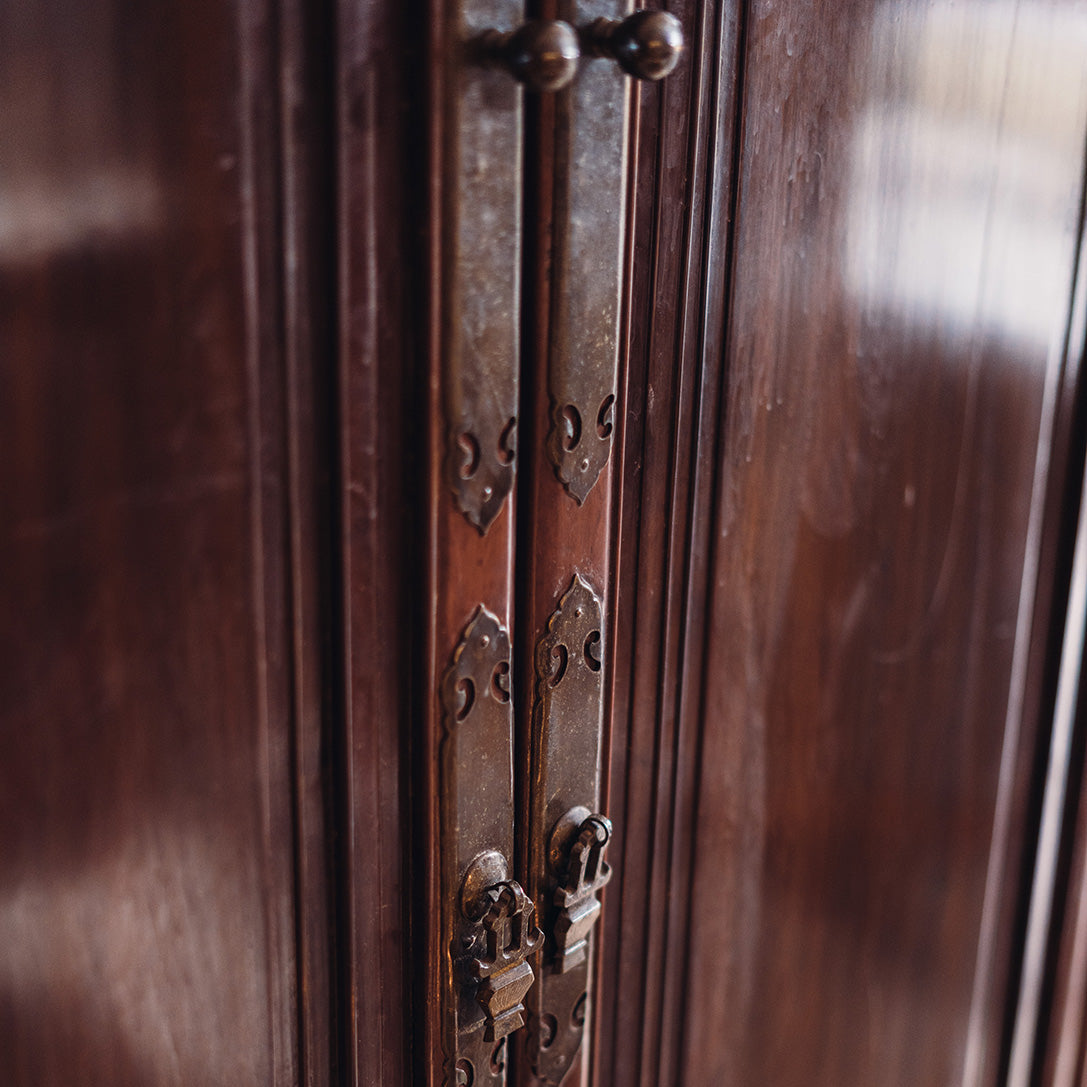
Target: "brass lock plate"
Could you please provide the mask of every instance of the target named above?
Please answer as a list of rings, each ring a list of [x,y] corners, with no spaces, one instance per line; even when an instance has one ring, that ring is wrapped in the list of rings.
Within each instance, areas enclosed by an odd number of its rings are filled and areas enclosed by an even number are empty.
[[[447,1058],[446,1084],[500,1087],[505,1083],[506,1038],[526,1020],[523,1000],[534,979],[530,959],[543,941],[535,922],[535,905],[511,876],[508,862],[514,847],[513,740],[509,635],[497,616],[481,605],[467,624],[444,677],[441,691],[445,731],[441,754],[442,883],[444,967],[443,1002],[443,1048]]]
[[[600,800],[603,716],[604,632],[602,602],[587,582],[576,574],[537,644],[531,746],[529,857],[530,886],[547,940],[540,956],[537,984],[529,994],[530,1023],[529,1056],[535,1074],[545,1083],[559,1085],[569,1070],[582,1041],[590,999],[590,934],[601,908],[596,896],[611,874],[602,856],[611,832],[610,822],[595,813]]]
[[[611,61],[583,60],[576,81],[558,96],[556,110],[550,342],[548,369],[551,426],[546,446],[556,475],[577,504],[584,502],[610,457],[616,411],[620,308],[625,220],[629,78]],[[558,16],[580,27],[599,17],[622,17],[627,5],[616,0],[566,0]]]
[[[482,535],[501,512],[514,483],[519,385],[523,90],[506,70],[480,63],[471,44],[494,28],[511,29],[524,22],[524,3],[517,0],[464,0],[452,7],[450,40],[461,43],[445,57],[442,129],[444,161],[450,164],[443,200],[441,332],[446,434],[445,474],[458,507]]]

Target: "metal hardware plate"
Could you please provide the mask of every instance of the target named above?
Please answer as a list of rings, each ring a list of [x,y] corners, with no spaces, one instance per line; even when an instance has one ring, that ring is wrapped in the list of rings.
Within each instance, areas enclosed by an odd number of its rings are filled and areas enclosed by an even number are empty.
[[[537,643],[535,661],[536,682],[531,743],[529,858],[530,888],[537,903],[546,938],[537,984],[528,996],[531,1019],[529,1053],[534,1072],[544,1082],[556,1085],[562,1082],[581,1044],[589,1001],[589,933],[600,911],[595,895],[611,875],[601,855],[612,830],[607,820],[593,814],[599,803],[602,751],[604,626],[601,600],[586,581],[576,574]]]
[[[593,488],[610,455],[616,407],[620,304],[625,218],[628,77],[612,61],[584,60],[576,81],[558,97],[556,115],[555,182],[549,367],[550,431],[546,445],[557,476],[579,505]],[[600,17],[619,18],[626,14],[627,4],[621,0],[569,0],[560,6],[559,17],[581,27]]]
[[[507,71],[480,63],[472,45],[487,31],[515,29],[524,19],[524,4],[513,0],[462,0],[449,37],[462,43],[461,50],[450,50],[444,96],[444,158],[449,178],[443,211],[442,345],[447,437],[446,474],[460,510],[484,534],[501,510],[513,486],[518,396],[520,301],[522,143],[522,89]]]
[[[441,694],[446,732],[441,753],[442,880],[443,934],[449,953],[445,958],[444,1011],[447,1085],[504,1085],[506,1036],[524,1022],[522,1000],[534,977],[529,960],[542,941],[535,923],[533,903],[510,877],[508,861],[514,848],[513,723],[510,683],[510,640],[498,617],[481,605],[468,623],[443,680]]]

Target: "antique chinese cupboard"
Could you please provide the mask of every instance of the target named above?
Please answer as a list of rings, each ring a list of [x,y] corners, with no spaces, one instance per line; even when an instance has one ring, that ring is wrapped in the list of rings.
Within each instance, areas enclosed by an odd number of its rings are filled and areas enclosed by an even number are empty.
[[[1080,525],[1087,290],[1081,262],[1087,106],[1087,1],[1068,0],[679,0],[635,21],[616,0],[282,0],[7,0],[0,11],[0,1082],[17,1087],[472,1084],[723,1087],[1072,1087],[1087,1082],[1087,802],[1080,667],[1087,602],[1087,530]]]

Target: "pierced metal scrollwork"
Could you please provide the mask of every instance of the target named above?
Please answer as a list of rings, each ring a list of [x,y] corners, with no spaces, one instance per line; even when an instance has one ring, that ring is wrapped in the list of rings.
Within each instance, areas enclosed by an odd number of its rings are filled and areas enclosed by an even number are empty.
[[[605,383],[602,396],[600,384],[614,378],[614,373],[585,372],[584,367],[556,364],[552,371],[552,397],[558,395],[562,399],[552,404],[548,450],[558,478],[578,504],[582,503],[594,486],[610,455],[614,417],[615,396]],[[583,413],[588,407],[591,416],[586,420]],[[599,397],[599,408],[594,407]]]
[[[537,984],[528,996],[531,1019],[529,1053],[535,1075],[546,1084],[559,1085],[570,1069],[582,1041],[589,1002],[590,936],[602,908],[597,895],[612,873],[603,856],[612,832],[610,821],[594,811],[599,802],[602,748],[604,637],[602,603],[585,579],[575,575],[536,647],[536,695],[533,712],[529,871],[546,938]]]
[[[533,902],[510,876],[507,860],[513,853],[514,814],[512,764],[513,745],[509,634],[496,616],[481,605],[469,621],[443,680],[441,691],[446,733],[442,748],[442,844],[443,930],[449,954],[446,960],[445,1019],[446,1082],[451,1085],[501,1087],[505,1082],[506,1037],[524,1024],[524,999],[534,975],[530,959],[542,943]]]
[[[502,420],[493,418],[477,404],[462,405],[461,414],[466,417],[467,427],[457,432],[451,444],[449,473],[458,507],[483,535],[497,516],[512,488],[514,475],[513,463],[516,451],[516,419],[512,415],[502,425]],[[504,380],[504,375],[499,375],[497,380]]]

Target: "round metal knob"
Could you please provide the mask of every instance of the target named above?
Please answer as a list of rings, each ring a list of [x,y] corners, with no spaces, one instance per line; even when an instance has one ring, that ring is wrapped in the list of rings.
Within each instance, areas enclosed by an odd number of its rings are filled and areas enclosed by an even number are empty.
[[[642,10],[621,21],[598,19],[584,30],[583,37],[587,53],[594,56],[607,56],[615,59],[623,70],[636,78],[653,81],[662,79],[673,71],[677,65],[684,47],[684,37],[681,22],[669,12]]]
[[[576,74],[580,53],[578,35],[571,25],[562,21],[534,20],[526,23],[517,30],[509,33],[490,31],[479,40],[484,56],[491,62],[505,67],[530,90],[542,92],[556,91],[569,84]]]

